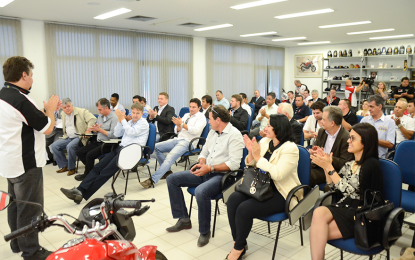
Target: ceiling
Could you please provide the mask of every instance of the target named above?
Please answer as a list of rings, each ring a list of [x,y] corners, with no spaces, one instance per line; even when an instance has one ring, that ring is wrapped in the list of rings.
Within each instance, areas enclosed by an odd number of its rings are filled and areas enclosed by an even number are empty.
[[[307,41],[329,41],[333,44],[369,41],[369,37],[407,34],[415,33],[413,18],[415,7],[415,0],[402,0],[395,2],[387,0],[351,0],[347,1],[333,0],[293,0],[240,10],[229,9],[230,6],[255,1],[253,0],[145,0],[129,2],[125,0],[16,0],[10,4],[0,9],[0,15],[27,19],[118,28],[131,29],[143,31],[195,36],[288,47],[297,46],[297,42],[272,42],[270,38],[260,36],[243,38],[238,35],[271,31],[276,31],[280,37],[307,37]],[[330,8],[335,11],[331,13],[279,20],[272,17],[279,15],[322,9]],[[227,23],[233,24],[233,27],[200,32],[196,32],[193,28],[178,26],[176,25],[189,22],[210,26]],[[119,8],[129,8],[131,12],[105,20],[95,20],[93,17]],[[351,22],[365,21],[370,20],[371,24],[325,29],[318,28],[318,26]],[[355,35],[346,35],[350,32],[383,29],[395,28],[395,31],[378,33]],[[125,19],[137,15],[152,17],[158,18],[147,22],[133,21]],[[87,2],[99,3],[92,6]]]

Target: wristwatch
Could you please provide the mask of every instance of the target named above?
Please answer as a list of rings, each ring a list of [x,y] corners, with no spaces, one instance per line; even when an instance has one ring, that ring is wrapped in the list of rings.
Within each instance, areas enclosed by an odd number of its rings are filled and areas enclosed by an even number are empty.
[[[333,170],[331,171],[330,172],[329,170],[328,175],[331,176],[337,171]]]
[[[183,122],[180,126],[182,129],[184,124],[184,123]]]
[[[400,124],[399,123],[398,128],[402,127],[402,124]]]
[[[214,172],[214,167],[215,166],[211,165],[211,169],[210,172]]]

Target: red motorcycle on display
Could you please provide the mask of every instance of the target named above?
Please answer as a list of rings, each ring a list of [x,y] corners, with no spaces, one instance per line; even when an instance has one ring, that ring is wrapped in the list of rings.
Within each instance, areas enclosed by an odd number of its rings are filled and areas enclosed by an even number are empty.
[[[312,59],[311,61],[303,62],[301,63],[300,68],[303,73],[306,70],[311,69],[312,72],[315,72],[316,70],[316,66],[314,65]]]
[[[34,231],[42,232],[51,226],[62,226],[66,231],[79,237],[70,240],[59,249],[48,257],[47,260],[71,260],[75,259],[102,260],[110,259],[123,260],[168,260],[162,253],[158,251],[156,246],[145,246],[139,249],[131,242],[134,238],[136,234],[132,217],[142,215],[150,208],[148,205],[141,207],[141,202],[153,202],[156,200],[124,200],[124,194],[109,193],[102,199],[95,199],[88,203],[81,211],[80,215],[77,219],[67,214],[61,214],[49,217],[44,213],[42,205],[34,203],[16,200],[7,193],[0,191],[0,210],[7,208],[12,202],[19,202],[38,205],[42,208],[43,214],[39,216],[29,225],[4,236],[5,241],[9,241],[16,238],[30,233]],[[70,217],[76,219],[71,225],[64,217]],[[123,209],[128,208],[134,209],[131,213]],[[55,224],[55,222],[60,222],[60,224]]]

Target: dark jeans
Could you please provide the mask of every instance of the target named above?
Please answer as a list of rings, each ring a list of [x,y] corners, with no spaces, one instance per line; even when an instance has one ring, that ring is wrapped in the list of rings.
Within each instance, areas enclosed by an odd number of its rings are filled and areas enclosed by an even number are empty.
[[[216,196],[221,193],[221,181],[224,173],[213,173],[202,176],[195,176],[188,170],[169,175],[166,180],[167,182],[171,207],[172,213],[174,219],[189,218],[181,187],[196,187],[195,191],[195,195],[198,207],[199,232],[202,234],[206,234],[210,231],[211,213],[211,198]]]
[[[38,203],[43,206],[44,202],[43,185],[43,179],[42,168],[34,168],[15,178],[8,178],[8,192],[14,199]],[[12,232],[27,225],[31,224],[33,218],[42,215],[42,210],[40,207],[23,203],[13,202],[8,208],[8,223]],[[12,250],[16,252],[20,250],[23,252],[21,257],[29,257],[36,253],[40,248],[38,236],[38,232],[33,232],[25,236],[20,237],[11,241],[10,245]]]
[[[227,202],[227,208],[229,223],[231,228],[233,239],[235,242],[234,249],[238,250],[242,250],[247,243],[246,240],[252,228],[254,218],[260,218],[283,212],[285,209],[285,199],[275,188],[273,198],[262,202],[256,200],[247,195],[236,191],[231,194]]]
[[[46,149],[48,157],[48,160],[53,160],[54,162],[54,159],[53,155],[50,150],[49,146],[54,142],[58,140],[59,140],[59,138],[63,136],[63,132],[61,128],[55,128],[52,132],[51,134],[46,136]]]
[[[115,149],[109,153],[97,164],[93,168],[90,172],[81,183],[77,189],[81,191],[84,199],[87,200],[103,185],[120,169],[117,164],[118,156],[117,156],[122,147],[120,146],[116,149]]]
[[[77,157],[82,161],[85,166],[85,170],[83,174],[88,175],[91,170],[93,169],[95,161],[98,157],[102,155],[101,150],[101,148],[103,144],[102,142],[92,142],[94,143],[90,143],[86,146],[79,148],[76,152]],[[105,145],[103,149],[104,154],[108,153],[111,151],[112,145]]]

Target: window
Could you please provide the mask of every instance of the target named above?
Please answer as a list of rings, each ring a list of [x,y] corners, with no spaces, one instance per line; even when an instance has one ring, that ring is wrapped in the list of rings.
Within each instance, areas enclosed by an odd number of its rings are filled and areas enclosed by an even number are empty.
[[[0,62],[2,67],[5,61],[10,57],[15,56],[22,55],[23,51],[22,50],[22,44],[21,25],[20,20],[12,19],[8,19],[0,18]],[[4,81],[3,73],[0,73],[0,83],[3,87]]]

